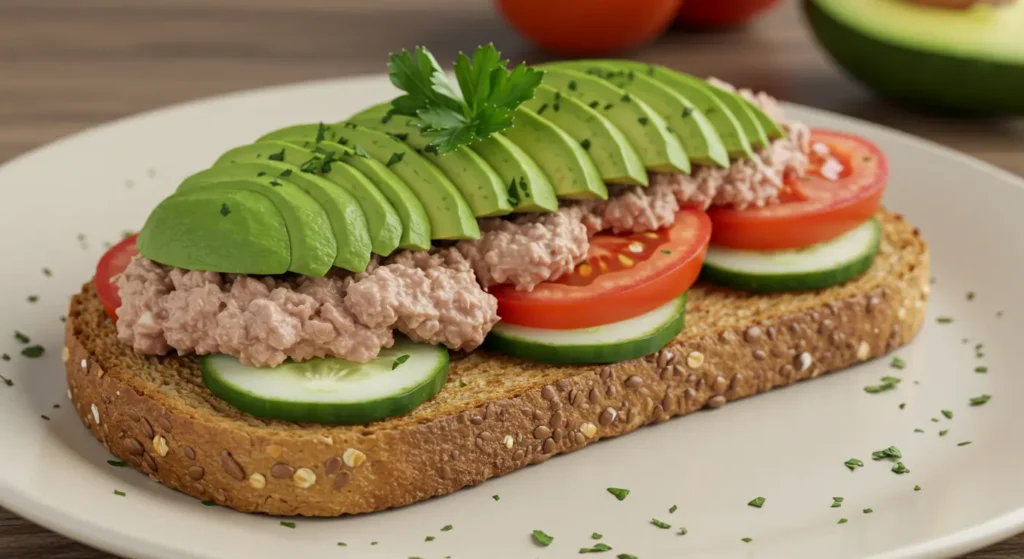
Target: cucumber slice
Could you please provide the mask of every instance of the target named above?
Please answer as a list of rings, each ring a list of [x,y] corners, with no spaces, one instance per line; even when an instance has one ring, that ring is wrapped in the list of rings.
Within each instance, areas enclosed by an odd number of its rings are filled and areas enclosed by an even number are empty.
[[[500,322],[492,329],[485,342],[485,346],[491,349],[519,359],[554,364],[599,364],[626,361],[653,353],[666,345],[682,331],[685,320],[686,293],[648,313],[626,320],[596,327],[566,330],[544,329],[519,326]]]
[[[215,395],[243,411],[260,418],[335,424],[363,424],[409,412],[439,392],[447,380],[449,356],[444,346],[414,343],[404,338],[396,338],[393,348],[382,350],[377,358],[367,363],[358,363],[332,358],[322,358],[299,362],[287,362],[276,367],[260,368],[243,365],[234,357],[223,355],[203,356],[200,361],[204,384]]]
[[[820,289],[843,283],[856,277],[869,269],[878,250],[881,238],[881,228],[877,220],[873,219],[832,240],[801,249],[773,251],[754,251],[712,246],[708,250],[702,271],[702,278],[712,283],[735,289],[756,292],[776,292]]]

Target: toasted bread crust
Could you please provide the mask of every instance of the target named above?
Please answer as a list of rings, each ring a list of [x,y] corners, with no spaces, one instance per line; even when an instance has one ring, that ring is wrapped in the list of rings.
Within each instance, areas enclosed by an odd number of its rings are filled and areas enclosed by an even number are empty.
[[[206,391],[194,357],[143,357],[120,343],[91,283],[73,298],[67,322],[65,358],[68,386],[79,417],[110,452],[159,482],[193,496],[242,511],[282,515],[333,516],[368,512],[405,505],[451,492],[646,425],[831,372],[882,355],[908,342],[922,326],[929,288],[928,250],[916,231],[895,214],[879,213],[884,229],[883,247],[871,270],[853,282],[818,292],[769,296],[747,295],[703,285],[691,289],[685,331],[669,346],[647,358],[601,367],[555,367],[521,362],[482,351],[453,359],[449,382],[438,396],[408,415],[364,426],[330,426],[259,420],[238,411]]]

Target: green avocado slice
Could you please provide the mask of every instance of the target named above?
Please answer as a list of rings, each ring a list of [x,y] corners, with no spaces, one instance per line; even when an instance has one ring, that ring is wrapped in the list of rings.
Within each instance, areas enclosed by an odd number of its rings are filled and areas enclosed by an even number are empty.
[[[585,60],[581,61],[560,62],[552,64],[576,69],[601,78],[624,90],[647,103],[666,120],[672,132],[676,134],[687,154],[693,162],[706,165],[729,166],[729,153],[708,117],[698,108],[695,103],[678,90],[673,89],[654,79],[645,73],[622,69],[610,62]]]
[[[600,113],[599,102],[594,101],[588,106],[548,85],[540,83],[533,97],[522,105],[560,128],[582,145],[588,152],[601,173],[605,183],[648,186],[648,176],[640,155],[621,130]]]
[[[225,165],[220,165],[198,172],[185,179],[178,187],[178,191],[191,191],[213,182],[260,177],[272,177],[276,180],[292,183],[314,198],[326,210],[337,244],[337,254],[334,261],[334,266],[354,272],[364,272],[368,264],[371,253],[369,229],[365,216],[357,200],[343,188],[317,175],[302,172],[299,168],[282,162],[265,160]]]
[[[449,178],[469,204],[476,217],[487,217],[507,215],[513,210],[506,188],[497,172],[485,161],[467,147],[460,147],[453,151],[442,155],[432,153],[427,149],[431,139],[424,134],[414,118],[401,115],[385,116],[389,106],[385,106],[383,115],[361,114],[352,117],[347,121],[378,132],[383,132],[413,148],[435,165]]]
[[[709,90],[712,86],[696,77],[661,66],[621,60],[605,61],[623,70],[644,73],[649,77],[680,93],[692,102],[711,122],[730,155],[735,158],[752,157],[753,153],[750,142],[737,118],[721,100]]]
[[[136,243],[140,254],[158,263],[187,269],[228,273],[263,275],[278,275],[288,271],[291,263],[290,237],[282,213],[270,198],[256,192],[244,190],[198,189],[185,193],[177,192],[160,202],[150,214],[140,232]]]
[[[603,115],[622,131],[640,154],[647,169],[653,171],[667,173],[690,173],[690,161],[677,136],[667,130],[667,122],[641,98],[635,98],[625,91],[597,77],[563,67],[553,66],[546,69],[543,83],[557,88],[562,95],[575,98],[588,105],[597,102]]]
[[[258,141],[261,142],[273,140],[282,141],[325,156],[329,155],[332,160],[339,160],[353,167],[368,178],[388,200],[400,217],[403,226],[402,237],[399,248],[426,250],[430,249],[431,230],[430,223],[424,206],[414,192],[384,164],[369,157],[365,152],[360,154],[350,147],[337,142],[339,126],[319,124],[301,124],[285,128],[269,133]]]
[[[328,215],[322,206],[313,198],[300,188],[289,182],[282,181],[270,176],[264,176],[196,184],[192,189],[243,191],[250,191],[267,197],[274,203],[283,217],[289,234],[291,249],[291,263],[288,270],[295,273],[315,277],[323,277],[333,265],[337,252],[337,244]]]
[[[737,94],[720,88],[709,83],[705,82],[709,91],[727,106],[740,124],[753,149],[767,148],[769,140],[766,133],[752,110],[752,105]]]
[[[503,182],[507,184],[510,197],[515,200],[515,213],[553,212],[559,207],[554,188],[548,178],[535,161],[521,148],[500,133],[495,133],[485,139],[472,144],[470,148],[491,165],[500,176]]]
[[[312,152],[287,142],[277,141],[266,141],[235,148],[225,153],[215,162],[214,166],[227,165],[239,162],[278,161],[303,168],[318,167],[312,170],[321,173],[324,178],[343,188],[358,201],[367,221],[373,253],[383,256],[389,255],[398,247],[402,237],[403,225],[397,212],[388,200],[365,176],[346,164],[337,162],[331,163],[329,171],[323,174],[323,166],[315,163],[321,160]]]
[[[787,134],[785,130],[780,124],[769,117],[760,107],[749,100],[741,96],[740,98],[754,116],[756,121],[764,131],[768,139],[772,140],[785,137]]]
[[[480,232],[474,213],[466,200],[451,181],[433,164],[410,147],[384,133],[346,122],[332,126],[338,135],[337,143],[361,148],[372,158],[384,164],[401,179],[417,196],[425,209],[430,222],[432,238],[441,240],[480,239]]]
[[[528,109],[521,106],[515,110],[514,125],[503,132],[504,136],[523,150],[534,160],[554,187],[557,197],[576,200],[607,199],[608,191],[595,164],[581,145],[565,132]]]

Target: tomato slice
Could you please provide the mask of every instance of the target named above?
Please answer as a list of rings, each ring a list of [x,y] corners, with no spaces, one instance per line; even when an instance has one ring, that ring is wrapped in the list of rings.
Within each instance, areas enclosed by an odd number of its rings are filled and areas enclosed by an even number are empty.
[[[742,210],[725,207],[713,207],[708,212],[713,225],[711,244],[739,249],[766,250],[801,248],[829,240],[856,227],[874,215],[879,208],[889,175],[887,160],[879,148],[867,140],[856,136],[825,130],[813,130],[811,138],[812,149],[808,173],[803,177],[787,177],[787,183],[779,204]]]
[[[490,290],[498,300],[498,315],[506,322],[523,326],[553,329],[571,329],[592,327],[628,319],[650,311],[681,295],[696,281],[705,256],[711,233],[711,224],[705,212],[690,208],[679,211],[673,226],[654,232],[626,235],[599,234],[592,238],[589,256],[571,273],[556,281],[539,284],[532,292],[518,291],[507,285],[495,286]]]
[[[117,318],[116,310],[121,304],[117,285],[112,281],[113,277],[124,271],[134,256],[138,254],[136,246],[137,234],[126,238],[109,249],[101,258],[97,266],[94,281],[98,293],[106,313],[116,322]]]

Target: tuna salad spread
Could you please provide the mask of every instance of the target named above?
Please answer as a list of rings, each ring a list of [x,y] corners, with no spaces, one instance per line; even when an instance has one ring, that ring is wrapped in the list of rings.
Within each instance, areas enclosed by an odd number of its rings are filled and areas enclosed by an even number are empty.
[[[748,158],[732,161],[730,166],[695,165],[691,173],[650,172],[648,185],[608,184],[608,200],[565,201],[556,211],[479,219],[480,238],[447,243],[428,251],[401,249],[386,258],[373,257],[365,271],[356,273],[334,268],[322,278],[302,275],[251,275],[190,270],[157,263],[139,254],[116,280],[122,303],[117,312],[118,338],[144,354],[228,354],[251,366],[276,366],[286,361],[330,356],[366,363],[393,344],[396,330],[414,341],[443,345],[456,351],[478,348],[499,319],[497,301],[487,288],[505,283],[528,293],[541,283],[557,281],[585,261],[590,249],[589,239],[599,232],[644,233],[670,227],[682,207],[728,206],[741,209],[776,203],[787,177],[801,176],[807,168],[811,133],[802,123],[786,120],[778,104],[769,95],[742,90],[738,93],[779,122],[786,132]],[[713,85],[727,91],[735,91],[726,83],[711,79]]]

